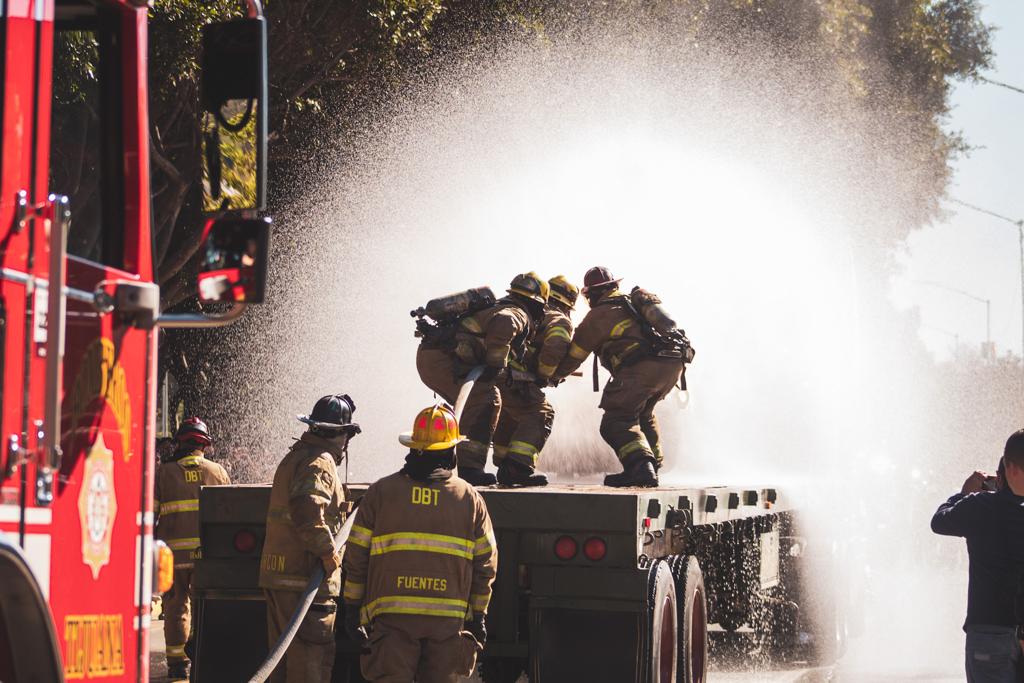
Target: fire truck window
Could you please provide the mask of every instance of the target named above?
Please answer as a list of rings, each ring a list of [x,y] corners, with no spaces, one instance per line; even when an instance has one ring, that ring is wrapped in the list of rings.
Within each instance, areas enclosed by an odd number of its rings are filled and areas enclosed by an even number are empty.
[[[54,57],[50,181],[50,191],[70,197],[71,218],[68,241],[69,254],[114,267],[123,265],[123,208],[120,163],[122,153],[118,43],[114,17],[93,14],[57,23],[54,41]]]

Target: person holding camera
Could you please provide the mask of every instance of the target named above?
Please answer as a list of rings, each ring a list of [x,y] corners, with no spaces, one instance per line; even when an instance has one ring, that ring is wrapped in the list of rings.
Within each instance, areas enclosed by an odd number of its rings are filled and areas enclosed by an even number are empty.
[[[1018,620],[1015,609],[1018,586],[1024,571],[1024,428],[1010,435],[996,476],[976,471],[967,478],[960,492],[939,506],[931,521],[931,529],[938,534],[966,538],[969,560],[968,601],[964,630],[966,634],[965,665],[968,683],[1012,683],[1017,680],[1022,655],[1017,632]]]

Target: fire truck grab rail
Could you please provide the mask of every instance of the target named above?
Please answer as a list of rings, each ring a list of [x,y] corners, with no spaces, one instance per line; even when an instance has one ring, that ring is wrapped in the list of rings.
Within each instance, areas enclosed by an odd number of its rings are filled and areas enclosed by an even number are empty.
[[[20,284],[27,285],[32,281],[32,287],[42,290],[48,290],[49,284],[47,280],[38,278],[25,273],[4,267],[2,269],[2,278],[6,280]],[[63,289],[65,295],[70,299],[95,306],[97,301],[96,293],[65,286]]]
[[[234,322],[241,317],[249,304],[242,302],[236,302],[226,311],[218,315],[198,314],[162,314],[155,323],[160,327],[173,329],[180,328],[206,328],[226,326]]]

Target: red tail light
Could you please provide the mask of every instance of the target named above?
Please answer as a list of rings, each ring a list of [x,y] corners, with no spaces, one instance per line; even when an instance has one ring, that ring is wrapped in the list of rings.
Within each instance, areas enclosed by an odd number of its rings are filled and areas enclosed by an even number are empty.
[[[578,549],[578,544],[571,536],[561,536],[556,541],[554,547],[555,555],[562,560],[570,560],[576,556]]]
[[[603,539],[596,537],[592,537],[585,541],[583,549],[584,554],[590,561],[598,561],[602,559],[606,556],[607,548],[606,543]]]
[[[244,529],[237,532],[234,537],[234,546],[236,551],[243,554],[248,554],[253,552],[257,545],[257,538],[251,531]]]

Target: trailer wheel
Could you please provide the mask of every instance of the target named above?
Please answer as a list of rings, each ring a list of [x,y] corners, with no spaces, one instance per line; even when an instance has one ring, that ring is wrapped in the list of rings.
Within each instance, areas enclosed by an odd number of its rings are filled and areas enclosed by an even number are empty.
[[[708,660],[707,604],[706,591],[702,572],[695,556],[676,555],[669,559],[675,584],[675,590],[678,602],[678,646],[677,683],[704,683],[706,679]]]
[[[526,668],[526,660],[512,657],[484,657],[480,664],[480,677],[484,683],[516,683]]]
[[[660,560],[652,564],[648,576],[648,588],[646,654],[646,676],[640,680],[650,683],[675,683],[677,670],[678,615],[676,591],[671,569],[667,562]]]

